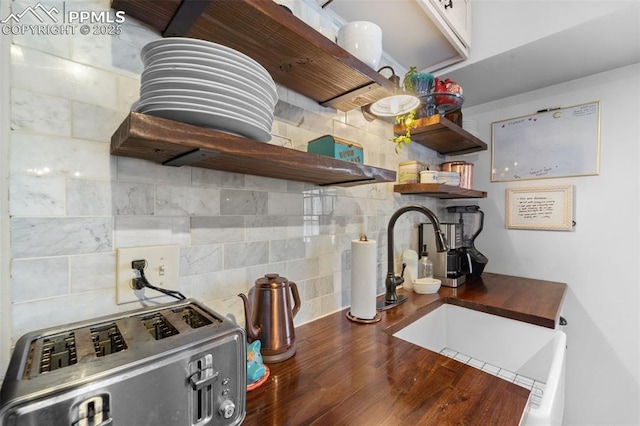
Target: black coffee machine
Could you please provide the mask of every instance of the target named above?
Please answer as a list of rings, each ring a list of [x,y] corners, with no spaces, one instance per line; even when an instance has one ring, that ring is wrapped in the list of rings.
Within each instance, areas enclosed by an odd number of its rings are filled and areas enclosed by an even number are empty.
[[[480,277],[488,261],[487,257],[478,251],[475,247],[475,240],[483,229],[484,214],[477,205],[471,205],[467,206],[456,206],[446,207],[449,213],[459,213],[459,222],[462,227],[462,250],[469,254],[466,256],[461,256],[462,262],[468,262],[468,265],[462,265],[462,270],[466,271],[468,275],[475,277]]]

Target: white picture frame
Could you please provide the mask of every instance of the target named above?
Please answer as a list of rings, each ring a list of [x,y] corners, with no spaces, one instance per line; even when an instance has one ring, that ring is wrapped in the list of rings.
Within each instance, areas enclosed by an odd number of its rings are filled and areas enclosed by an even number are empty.
[[[525,229],[569,231],[573,229],[573,185],[558,185],[560,186],[506,188],[505,226],[510,229]]]

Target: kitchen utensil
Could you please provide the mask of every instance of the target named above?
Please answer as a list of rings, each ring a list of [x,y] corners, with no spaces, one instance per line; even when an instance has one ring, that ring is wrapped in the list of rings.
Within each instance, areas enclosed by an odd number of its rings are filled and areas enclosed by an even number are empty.
[[[265,363],[273,363],[283,361],[293,356],[296,351],[294,325],[293,320],[301,306],[301,302],[296,284],[277,274],[272,273],[256,280],[255,285],[251,290],[248,298],[243,294],[237,295],[243,299],[245,313],[247,334],[251,340],[261,340],[261,352]],[[294,300],[294,306],[291,307],[290,292]]]
[[[0,425],[47,425],[56,426],[79,425],[170,425],[226,426],[242,424],[246,411],[246,335],[241,327],[194,300],[189,299],[181,301],[28,333],[21,337],[16,344],[0,393]]]

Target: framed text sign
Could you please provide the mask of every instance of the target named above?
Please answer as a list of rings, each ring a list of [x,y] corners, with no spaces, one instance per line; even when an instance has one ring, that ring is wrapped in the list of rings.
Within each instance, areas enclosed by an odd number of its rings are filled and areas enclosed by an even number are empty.
[[[573,225],[573,187],[569,185],[557,186],[530,188],[507,188],[506,193],[506,199],[505,220],[507,228],[524,229],[557,230],[571,230]]]
[[[577,176],[599,175],[600,106],[598,101],[570,107],[546,110],[530,115],[492,123],[492,159],[491,182],[509,181]]]

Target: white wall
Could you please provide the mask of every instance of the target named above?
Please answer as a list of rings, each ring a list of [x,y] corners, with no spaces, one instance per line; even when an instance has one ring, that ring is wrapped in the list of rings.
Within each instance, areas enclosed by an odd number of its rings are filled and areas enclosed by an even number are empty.
[[[474,185],[479,189],[487,190],[489,195],[479,203],[486,214],[485,231],[478,237],[477,248],[489,258],[488,271],[568,283],[568,293],[564,307],[564,315],[567,319],[568,346],[565,421],[567,425],[640,425],[639,401],[640,283],[637,267],[640,258],[639,239],[639,211],[640,75],[640,65],[634,65],[463,110],[466,119],[477,121],[481,140],[491,142],[491,122],[529,114],[551,106],[569,106],[599,100],[601,109],[600,176],[490,183],[490,151],[480,154],[475,164]],[[505,188],[547,186],[557,184],[574,185],[575,225],[574,232],[505,229]]]

